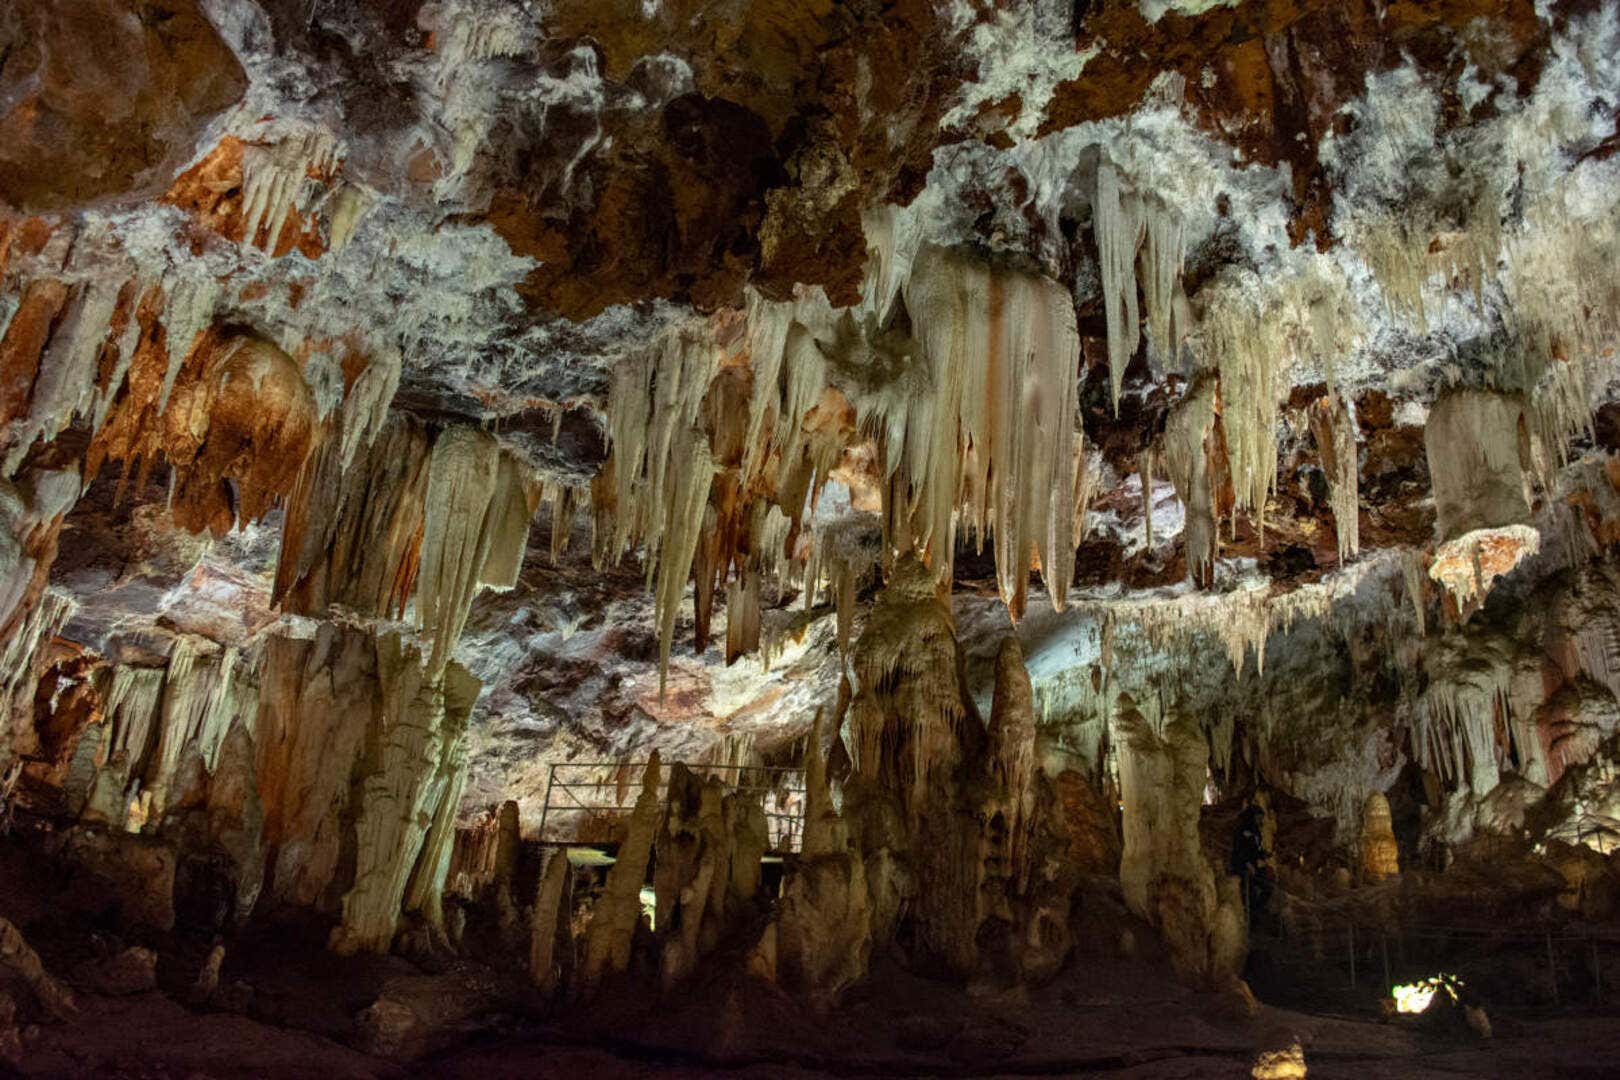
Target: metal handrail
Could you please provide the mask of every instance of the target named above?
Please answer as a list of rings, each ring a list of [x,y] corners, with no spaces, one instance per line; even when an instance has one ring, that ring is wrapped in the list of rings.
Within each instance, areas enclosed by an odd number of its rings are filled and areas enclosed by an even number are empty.
[[[549,762],[546,789],[539,827],[539,837],[545,843],[552,810],[610,815],[629,813],[634,807],[620,802],[586,803],[576,792],[608,789],[616,792],[638,786],[622,778],[626,770],[644,770],[649,761],[602,761],[598,762]],[[670,761],[665,766],[682,764],[698,775],[726,772],[737,774],[736,778],[726,782],[732,790],[780,796],[773,809],[762,800],[762,812],[772,827],[772,852],[795,851],[802,837],[804,787],[768,782],[768,778],[783,778],[803,774],[801,769],[783,766],[746,765],[730,763],[695,763]],[[565,778],[569,769],[609,769],[621,775],[612,779],[573,781]],[[748,774],[757,774],[767,781],[750,783]],[[668,775],[660,779],[659,789],[667,789]],[[797,811],[792,806],[793,796],[799,796]],[[558,779],[558,771],[564,771],[564,779]]]

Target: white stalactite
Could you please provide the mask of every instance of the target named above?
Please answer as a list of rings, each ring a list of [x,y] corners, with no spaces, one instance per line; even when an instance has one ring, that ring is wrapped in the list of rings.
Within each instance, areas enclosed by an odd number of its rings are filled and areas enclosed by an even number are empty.
[[[290,136],[270,145],[244,144],[242,161],[242,202],[245,225],[243,244],[254,245],[260,226],[268,227],[266,251],[273,252],[277,248],[291,212],[305,213],[311,185],[309,174],[326,175],[336,171],[340,147],[334,135],[322,129],[313,129],[299,136]]]
[[[1310,424],[1328,485],[1337,538],[1338,558],[1341,565],[1359,554],[1359,479],[1355,421],[1344,398],[1335,392],[1313,404],[1310,413]]]
[[[1124,373],[1140,342],[1140,318],[1135,271],[1137,249],[1142,240],[1145,224],[1140,199],[1121,185],[1117,170],[1105,156],[1098,164],[1096,190],[1093,205],[1093,227],[1099,253],[1100,272],[1108,336],[1111,399],[1117,416]],[[1165,242],[1155,254],[1167,257],[1169,244]],[[1161,232],[1161,239],[1172,239]]]
[[[1210,440],[1215,424],[1215,386],[1213,378],[1206,376],[1195,381],[1186,394],[1167,414],[1163,438],[1165,466],[1185,510],[1184,543],[1188,575],[1196,582],[1207,585],[1211,579],[1219,540],[1209,454]],[[1146,512],[1151,523],[1150,505]],[[1144,471],[1144,485],[1148,478]]]

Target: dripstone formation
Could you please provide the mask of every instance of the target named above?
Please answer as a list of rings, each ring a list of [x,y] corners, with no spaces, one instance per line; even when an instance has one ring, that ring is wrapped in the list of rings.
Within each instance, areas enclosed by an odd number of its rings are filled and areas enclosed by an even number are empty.
[[[1591,1074],[1611,1053],[1620,923],[1620,8],[1591,0],[800,0],[21,0],[0,11],[0,1065],[29,1076],[776,1073],[1244,1075]]]

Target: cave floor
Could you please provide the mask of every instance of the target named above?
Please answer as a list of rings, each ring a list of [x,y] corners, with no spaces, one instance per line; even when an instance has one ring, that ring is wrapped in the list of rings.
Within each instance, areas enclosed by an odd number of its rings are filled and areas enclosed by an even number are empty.
[[[601,1077],[975,1076],[1244,1077],[1261,1052],[1302,1045],[1309,1077],[1620,1077],[1620,1020],[1612,993],[1579,1010],[1517,1009],[1485,1001],[1496,1037],[1481,1041],[1457,1017],[1383,1020],[1375,985],[1347,995],[1336,972],[1323,968],[1314,983],[1278,991],[1251,1017],[1234,998],[1191,992],[1172,980],[1165,955],[1147,947],[1128,956],[1094,938],[1055,979],[1038,987],[1007,990],[929,980],[878,957],[869,976],[824,1017],[766,981],[740,974],[743,964],[716,962],[716,974],[661,996],[649,971],[604,985],[591,1006],[538,1020],[524,980],[463,959],[422,966],[398,956],[339,958],[325,950],[323,932],[282,924],[237,937],[227,956],[221,988],[232,991],[205,1008],[189,1005],[191,982],[209,942],[178,934],[143,934],[158,955],[157,989],[115,997],[78,989],[78,1014],[28,1031],[15,1070],[0,1060],[0,1076],[170,1078]],[[69,977],[103,946],[111,928],[82,909],[94,903],[12,841],[0,842],[0,914],[20,925],[51,970]],[[408,1005],[407,1062],[362,1053],[361,1012],[383,999]]]
[[[709,986],[650,1009],[621,986],[590,1012],[543,1025],[494,1017],[441,1034],[447,1044],[434,1055],[403,1065],[349,1049],[331,1037],[230,1012],[194,1011],[158,991],[117,998],[82,995],[76,1018],[40,1028],[25,1050],[18,1075],[34,1077],[453,1077],[814,1077],[973,1076],[1243,1077],[1260,1051],[1302,1044],[1310,1077],[1600,1077],[1620,1075],[1620,1017],[1602,1015],[1494,1016],[1498,1037],[1482,1042],[1463,1027],[1310,1014],[1262,1005],[1258,1017],[1242,1017],[1228,1000],[1179,990],[1146,964],[1107,960],[1075,965],[1052,984],[1034,991],[975,993],[882,967],[869,982],[854,989],[831,1015],[818,1020],[767,984],[740,980]]]

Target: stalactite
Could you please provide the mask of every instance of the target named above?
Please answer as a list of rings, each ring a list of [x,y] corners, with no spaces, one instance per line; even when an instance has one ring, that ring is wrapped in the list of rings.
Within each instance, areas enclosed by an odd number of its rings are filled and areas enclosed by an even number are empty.
[[[1448,289],[1454,281],[1470,287],[1482,307],[1484,286],[1495,277],[1497,260],[1502,247],[1500,202],[1494,190],[1487,187],[1469,210],[1461,229],[1448,227],[1433,220],[1413,220],[1409,209],[1367,215],[1350,229],[1349,241],[1374,272],[1389,312],[1412,322],[1422,334],[1429,331],[1429,318],[1423,290],[1437,275]]]
[[[479,574],[479,583],[484,587],[502,591],[509,590],[517,584],[528,540],[531,522],[537,509],[540,496],[540,486],[532,480],[527,467],[519,462],[512,454],[502,452],[499,461],[499,472],[487,514],[486,529],[490,534],[490,545]]]
[[[1121,635],[1128,627],[1142,639],[1132,645],[1159,654],[1184,655],[1204,647],[1203,637],[1221,642],[1235,674],[1241,675],[1251,652],[1262,674],[1267,643],[1271,635],[1299,622],[1326,618],[1338,602],[1354,594],[1369,579],[1388,579],[1400,570],[1398,553],[1379,552],[1317,582],[1304,584],[1273,596],[1269,582],[1244,585],[1227,592],[1191,591],[1177,595],[1113,600],[1089,599],[1075,608],[1099,622],[1099,662],[1105,672],[1123,662]],[[1146,701],[1137,703],[1139,710],[1150,707]]]
[[[156,819],[185,792],[174,789],[184,754],[196,753],[205,771],[211,775],[217,767],[221,748],[232,726],[239,723],[251,726],[257,711],[256,686],[240,677],[238,650],[231,647],[203,652],[190,637],[177,639],[164,673],[161,703],[156,717],[158,730],[151,766],[147,770],[145,788],[152,793],[150,812]]]
[[[689,428],[683,438],[686,446],[671,447],[670,501],[662,508],[665,513],[655,595],[655,617],[659,630],[660,668],[660,695],[664,693],[676,619],[696,552],[714,471],[705,436]]]
[[[131,800],[139,797],[142,791],[140,779],[144,774],[151,750],[165,673],[163,668],[119,665],[112,674],[109,687],[103,694],[103,741],[96,758],[97,769],[85,815],[88,820],[105,822],[118,827],[126,827]]]
[[[1207,374],[1192,383],[1183,398],[1167,414],[1163,439],[1166,470],[1185,509],[1184,543],[1188,575],[1197,583],[1207,586],[1212,579],[1218,539],[1210,455],[1210,442],[1216,424],[1214,379]],[[1151,504],[1144,509],[1151,519]]]
[[[1156,454],[1152,446],[1143,449],[1138,458],[1138,473],[1140,477],[1145,549],[1151,553],[1155,548],[1153,528],[1153,517],[1154,503],[1153,486]]]
[[[1169,368],[1175,367],[1180,355],[1182,343],[1190,331],[1190,311],[1181,283],[1185,246],[1185,236],[1182,220],[1178,214],[1155,201],[1144,203],[1145,237],[1140,256],[1143,301],[1149,338],[1162,362]]]
[[[726,664],[732,664],[738,657],[758,649],[760,634],[760,578],[756,572],[749,569],[728,584],[726,603]]]
[[[426,429],[406,416],[395,415],[363,456],[346,464],[338,441],[328,436],[306,464],[288,498],[272,597],[283,609],[306,615],[323,615],[334,602],[369,618],[400,618],[415,587],[420,560],[431,449]]]
[[[683,327],[616,367],[609,395],[607,423],[613,485],[610,517],[597,534],[607,541],[598,559],[617,563],[635,539],[644,544],[649,580],[656,571],[674,483],[685,462],[676,446],[689,458],[688,435],[695,428],[703,401],[718,360],[718,349],[703,330]]]
[[[516,581],[537,495],[523,468],[489,434],[466,427],[453,427],[440,434],[434,445],[428,473],[425,517],[416,600],[417,627],[428,632],[433,643],[430,670],[441,671],[465,624],[472,600],[480,586],[508,588]]]
[[[1584,198],[1562,185],[1525,213],[1525,225],[1507,242],[1502,285],[1515,342],[1501,356],[1494,374],[1496,386],[1529,394],[1527,420],[1538,443],[1543,487],[1566,457],[1569,439],[1592,431],[1592,385],[1602,382],[1597,362],[1620,330],[1620,290],[1610,269],[1620,255],[1620,209],[1611,206],[1593,215],[1586,207]]]
[[[475,5],[443,4],[432,12],[439,37],[436,47],[440,57],[439,82],[441,90],[463,66],[495,58],[522,55],[535,28],[525,23],[519,9],[500,7],[481,9]]]
[[[89,280],[75,290],[39,361],[38,375],[32,386],[27,415],[7,431],[5,438],[11,449],[5,458],[4,475],[12,476],[36,441],[51,441],[77,417],[93,415],[95,384],[100,353],[109,336],[116,307],[126,283],[125,273],[115,268],[111,275]]]
[[[68,594],[47,587],[30,603],[25,590],[17,593],[0,622],[7,629],[0,641],[0,776],[11,767],[18,754],[30,748],[21,728],[25,725],[31,727],[33,701],[49,643],[71,616],[77,602]]]
[[[244,144],[242,159],[242,200],[244,223],[243,244],[255,245],[261,227],[268,229],[264,250],[273,253],[279,247],[283,231],[292,215],[305,213],[311,176],[329,176],[336,171],[341,147],[331,133],[316,128],[300,136],[285,138],[272,145]]]
[[[1465,533],[1438,546],[1429,567],[1429,576],[1446,589],[1456,606],[1458,615],[1465,618],[1481,606],[1496,579],[1509,572],[1526,559],[1540,553],[1542,536],[1538,530],[1528,525],[1510,525],[1505,527],[1480,529]]]
[[[1424,582],[1426,575],[1426,560],[1422,552],[1410,549],[1406,549],[1401,552],[1401,560],[1405,592],[1412,606],[1419,637],[1427,636],[1427,600]]]
[[[167,363],[157,404],[157,410],[160,414],[166,409],[185,360],[197,343],[197,339],[211,324],[223,289],[212,277],[176,277],[165,281],[166,305],[162,318],[167,352]]]
[[[1061,609],[1071,580],[1075,546],[1073,496],[1075,485],[1078,340],[1072,303],[1064,290],[1048,279],[989,270],[955,253],[929,247],[918,256],[905,292],[908,309],[918,313],[918,337],[930,374],[930,394],[905,394],[902,386],[889,386],[885,399],[861,399],[862,427],[879,432],[889,473],[905,480],[909,492],[903,512],[913,521],[913,542],[942,580],[949,573],[959,507],[965,527],[979,539],[994,535],[999,590],[1015,618],[1022,613],[1029,573],[1037,551],[1054,605]]]
[[[373,446],[390,419],[390,411],[403,368],[403,355],[398,348],[385,347],[372,355],[365,368],[347,392],[342,403],[341,452],[342,464],[345,470],[351,466],[358,451]]]
[[[1510,691],[1512,672],[1507,664],[1471,662],[1437,666],[1414,714],[1411,742],[1416,761],[1450,783],[1466,785],[1475,799],[1485,796],[1500,783],[1500,760],[1503,754],[1498,732],[1505,729],[1512,716]]]
[[[1328,484],[1336,532],[1340,565],[1359,554],[1359,472],[1354,419],[1345,400],[1335,393],[1318,400],[1310,408],[1310,423]]]
[[[1529,519],[1530,506],[1525,477],[1525,458],[1521,443],[1524,408],[1521,397],[1473,389],[1452,389],[1441,394],[1430,410],[1423,437],[1435,499],[1438,539],[1447,542],[1473,530],[1523,523]]]
[[[677,611],[696,555],[715,471],[707,436],[697,426],[700,411],[718,362],[718,350],[708,333],[683,327],[617,368],[609,397],[608,418],[610,491],[597,501],[596,562],[619,561],[634,539],[642,542],[648,585],[653,591],[660,642],[660,687],[664,688]]]
[[[1125,371],[1140,342],[1140,320],[1135,272],[1136,253],[1144,232],[1144,215],[1138,196],[1122,187],[1115,166],[1105,157],[1098,164],[1095,198],[1093,204],[1093,227],[1098,248],[1103,299],[1107,324],[1111,397],[1116,416]],[[1168,253],[1162,244],[1156,255],[1168,260]],[[1154,266],[1157,274],[1160,261],[1156,259]]]
[[[368,189],[352,183],[339,183],[329,198],[326,214],[329,225],[327,248],[334,253],[339,253],[347,246],[360,221],[377,201],[377,196]]]
[[[568,547],[579,508],[589,502],[589,488],[553,480],[542,480],[540,502],[549,506],[551,529],[548,551],[551,564],[556,566]]]
[[[1221,424],[1237,503],[1253,515],[1263,540],[1266,504],[1275,487],[1277,471],[1277,426],[1280,400],[1287,382],[1283,375],[1295,356],[1288,328],[1275,322],[1279,313],[1265,312],[1240,293],[1223,292],[1210,302],[1202,324],[1206,353],[1220,372]]]

